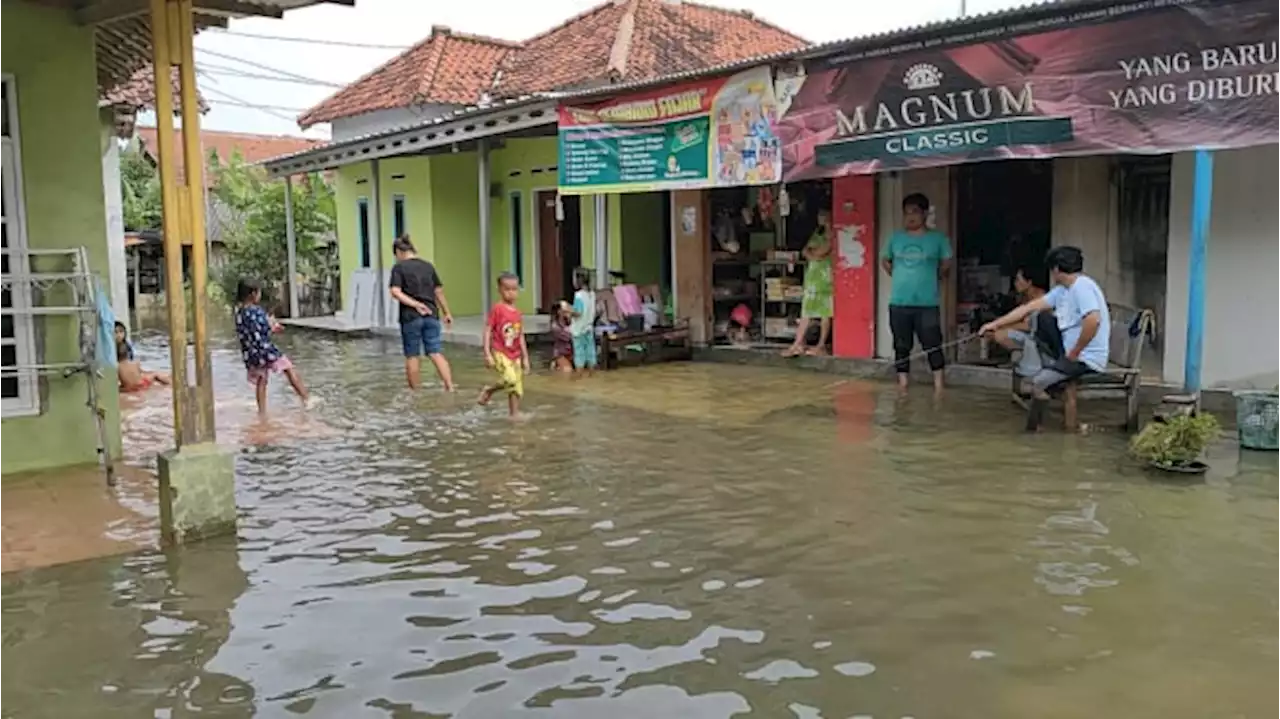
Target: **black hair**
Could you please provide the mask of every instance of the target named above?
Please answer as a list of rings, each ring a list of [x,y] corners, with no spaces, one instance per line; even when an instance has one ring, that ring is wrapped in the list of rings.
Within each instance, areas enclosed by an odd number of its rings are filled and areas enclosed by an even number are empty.
[[[114,321],[114,328],[120,330],[124,330],[127,336],[128,328],[124,323],[120,321]]]
[[[255,279],[243,278],[238,282],[236,294],[236,302],[242,304],[246,302],[253,294],[261,290],[261,283]]]
[[[393,243],[393,252],[400,253],[412,253],[416,251],[414,246],[410,239],[409,235],[405,233],[395,239]]]
[[[911,193],[902,200],[902,207],[904,211],[909,207],[914,207],[918,209],[923,213],[927,213],[930,209],[931,205],[927,196],[922,193]]]
[[[1015,272],[1020,274],[1033,285],[1042,289],[1049,289],[1048,271],[1044,266],[1036,264],[1025,264],[1017,267]]]
[[[586,267],[576,267],[573,273],[573,278],[576,289],[586,288],[590,288],[591,273]]]
[[[1079,248],[1072,246],[1060,246],[1052,248],[1046,255],[1045,264],[1051,270],[1057,269],[1060,273],[1075,274],[1083,270],[1084,257],[1082,252]]]
[[[519,284],[519,278],[515,273],[508,271],[504,271],[497,277],[496,284],[500,287],[505,281],[512,280]]]

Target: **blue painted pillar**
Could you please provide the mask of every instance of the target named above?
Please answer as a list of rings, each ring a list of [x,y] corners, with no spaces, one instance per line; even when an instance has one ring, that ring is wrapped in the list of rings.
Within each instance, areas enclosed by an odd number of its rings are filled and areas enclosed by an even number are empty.
[[[1206,279],[1206,251],[1211,217],[1213,174],[1213,151],[1199,149],[1195,153],[1188,273],[1189,282],[1186,345],[1184,368],[1184,384],[1187,392],[1198,392],[1201,388],[1201,374],[1204,339]]]

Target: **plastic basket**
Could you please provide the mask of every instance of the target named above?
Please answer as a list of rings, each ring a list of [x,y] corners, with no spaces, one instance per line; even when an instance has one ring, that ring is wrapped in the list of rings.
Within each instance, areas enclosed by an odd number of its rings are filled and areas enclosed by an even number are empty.
[[[1237,406],[1237,422],[1240,446],[1247,449],[1262,450],[1278,450],[1277,433],[1277,414],[1278,396],[1276,391],[1236,391],[1234,395]]]

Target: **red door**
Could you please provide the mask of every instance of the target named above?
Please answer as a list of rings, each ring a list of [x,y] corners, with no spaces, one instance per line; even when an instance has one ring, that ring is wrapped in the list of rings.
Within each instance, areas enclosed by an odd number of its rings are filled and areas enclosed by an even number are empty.
[[[868,358],[874,357],[876,292],[876,272],[875,177],[871,175],[837,177],[833,180],[832,217],[836,242],[834,257],[833,355],[841,357]]]
[[[539,308],[548,312],[563,295],[564,260],[562,255],[559,224],[556,219],[556,199],[557,193],[553,190],[537,192],[536,197],[538,211],[539,273]]]

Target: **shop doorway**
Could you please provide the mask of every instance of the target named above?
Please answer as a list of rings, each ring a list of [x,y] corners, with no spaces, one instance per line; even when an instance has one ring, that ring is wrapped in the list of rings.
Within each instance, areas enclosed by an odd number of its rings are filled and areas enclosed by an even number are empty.
[[[1038,275],[1033,279],[1039,284],[1047,284],[1047,272],[1043,266],[1044,258],[1051,246],[1053,194],[1053,165],[1051,160],[1010,160],[963,165],[954,169],[955,184],[956,327],[962,333],[1016,306],[1017,301],[1012,292],[1012,280],[1019,267]],[[996,359],[967,355],[964,351],[981,352],[980,343],[966,343],[956,359],[971,362]]]
[[[568,298],[572,293],[572,273],[581,263],[581,233],[580,200],[578,196],[565,196],[560,198],[563,212],[563,221],[556,221],[556,204],[557,192],[553,190],[537,191],[539,267],[539,312],[549,313],[558,301]]]

